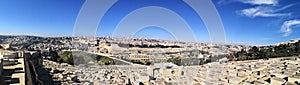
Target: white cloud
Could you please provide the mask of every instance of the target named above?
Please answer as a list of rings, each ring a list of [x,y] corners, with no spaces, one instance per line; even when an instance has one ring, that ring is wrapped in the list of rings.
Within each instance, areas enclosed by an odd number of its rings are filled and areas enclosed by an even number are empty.
[[[278,0],[234,0],[242,3],[254,5],[255,7],[245,9],[237,11],[238,14],[252,18],[259,17],[286,17],[291,15],[291,13],[282,13],[280,12],[291,7],[299,3],[290,4],[285,6],[280,5],[276,5],[278,4]]]
[[[283,12],[287,9],[296,5],[300,4],[300,3],[295,3],[287,5],[279,5],[279,0],[221,0],[217,3],[220,4],[226,4],[234,2],[238,2],[251,5],[251,6],[255,6],[251,8],[248,8],[236,11],[236,13],[240,15],[245,16],[252,18],[259,17],[271,17],[286,18],[284,19],[291,18],[289,17],[293,14],[290,12]],[[284,37],[289,36],[292,32],[292,28],[300,28],[300,19],[293,19],[295,20],[284,21],[282,25],[280,31],[284,33],[283,35]]]
[[[276,12],[284,10],[291,7],[296,5],[300,3],[293,3],[295,4],[290,4],[282,7],[275,10]]]
[[[289,36],[292,32],[293,25],[294,26],[300,25],[300,20],[296,19],[293,20],[285,21],[282,26],[280,31],[284,33],[283,37],[284,35],[284,37]]]
[[[258,17],[280,17],[289,16],[292,14],[290,13],[277,13],[277,12],[285,9],[289,7],[284,7],[280,8],[280,10],[273,9],[272,7],[260,6],[258,6],[253,8],[244,9],[238,12],[241,16],[242,15],[253,18]]]
[[[278,0],[236,0],[238,1],[246,4],[259,5],[276,5],[278,2]]]
[[[238,2],[246,4],[257,5],[277,5],[278,4],[278,0],[219,0],[218,3],[219,4],[223,5],[221,4],[225,5],[224,4],[234,3],[232,2]]]

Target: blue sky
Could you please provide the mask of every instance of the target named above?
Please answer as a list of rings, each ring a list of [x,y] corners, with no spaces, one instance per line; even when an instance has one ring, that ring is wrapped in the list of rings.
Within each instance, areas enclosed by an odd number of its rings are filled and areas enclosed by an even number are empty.
[[[226,35],[227,43],[233,43],[257,45],[263,45],[274,44],[280,42],[287,41],[291,39],[300,39],[300,18],[300,11],[296,10],[300,7],[300,2],[297,0],[212,0],[218,11],[223,23]],[[8,0],[0,0],[0,35],[26,35],[49,36],[72,36],[75,22],[80,9],[84,3],[84,0]],[[111,36],[115,27],[121,19],[129,13],[140,7],[153,6],[158,6],[167,8],[175,12],[185,19],[192,29],[196,36],[198,42],[209,42],[209,35],[203,23],[196,13],[191,7],[179,0],[122,0],[117,3],[108,11],[99,25],[97,33],[98,36]],[[168,32],[157,27],[147,27],[143,30],[139,31],[133,37],[173,39],[175,38]]]

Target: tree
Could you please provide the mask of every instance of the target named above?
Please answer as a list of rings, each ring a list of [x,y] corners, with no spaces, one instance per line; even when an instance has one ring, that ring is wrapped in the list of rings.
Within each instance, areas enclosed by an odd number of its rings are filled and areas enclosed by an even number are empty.
[[[63,52],[63,53],[59,55],[63,62],[65,63],[72,64],[73,66],[74,62],[73,57],[72,53],[74,53],[70,51],[67,51]]]
[[[259,48],[255,46],[254,46],[249,50],[253,52],[258,52],[259,50]]]
[[[52,61],[57,61],[57,60],[59,57],[57,52],[55,51],[50,51],[49,54],[51,58]]]
[[[240,56],[236,59],[239,61],[244,60],[248,60],[248,57],[244,55]]]
[[[300,43],[298,42],[296,43],[295,44],[295,51],[297,54],[298,56],[300,52]]]
[[[235,53],[234,52],[234,56],[238,59],[236,60],[241,60],[258,59],[264,59],[280,57],[297,56],[299,56],[300,54],[300,39],[298,42],[294,43],[283,44],[276,46],[268,46],[258,47],[254,46],[246,52],[246,51],[242,49],[242,50]]]
[[[171,62],[177,65],[181,65],[181,58],[177,57],[175,58],[171,58],[167,60],[167,62]]]

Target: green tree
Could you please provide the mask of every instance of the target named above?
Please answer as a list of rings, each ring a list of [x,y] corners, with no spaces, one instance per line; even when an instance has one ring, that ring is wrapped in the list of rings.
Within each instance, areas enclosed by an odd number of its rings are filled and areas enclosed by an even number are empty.
[[[50,51],[49,54],[51,58],[50,60],[55,61],[59,61],[57,59],[59,58],[58,53],[55,51]]]
[[[73,66],[74,62],[72,52],[68,51],[67,51],[63,52],[63,53],[59,55],[63,62],[65,63],[72,64]]]
[[[177,65],[181,65],[181,59],[178,57],[174,58],[171,58],[167,60],[167,62],[171,62]]]

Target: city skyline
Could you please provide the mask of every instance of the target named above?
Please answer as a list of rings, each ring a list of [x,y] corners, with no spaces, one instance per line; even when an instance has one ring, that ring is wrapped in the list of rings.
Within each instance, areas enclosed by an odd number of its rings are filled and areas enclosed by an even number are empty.
[[[257,0],[213,0],[214,5],[218,11],[223,23],[226,35],[227,43],[247,44],[254,45],[269,45],[274,44],[292,39],[300,39],[298,29],[300,22],[300,17],[297,9],[300,5],[296,0],[282,1],[284,0],[263,0],[265,1]],[[47,0],[43,1],[33,0],[35,3],[24,1],[21,2],[16,0],[7,0],[0,4],[0,9],[2,12],[0,15],[0,23],[1,35],[31,35],[47,37],[64,36],[73,36],[73,30],[76,19],[81,7],[84,3],[84,0],[79,0],[75,1],[69,0],[60,0],[59,2],[52,0]],[[194,11],[186,4],[179,0],[157,0],[150,3],[148,0],[138,0],[133,2],[120,1],[108,11],[99,24],[97,36],[112,36],[112,33],[115,27],[122,18],[124,16],[138,7],[153,6],[159,6],[167,8],[177,13],[183,17],[191,27],[197,38],[197,42],[210,42],[209,34],[204,24]],[[133,37],[169,39],[175,39],[172,35],[158,27],[146,27],[137,33]]]

